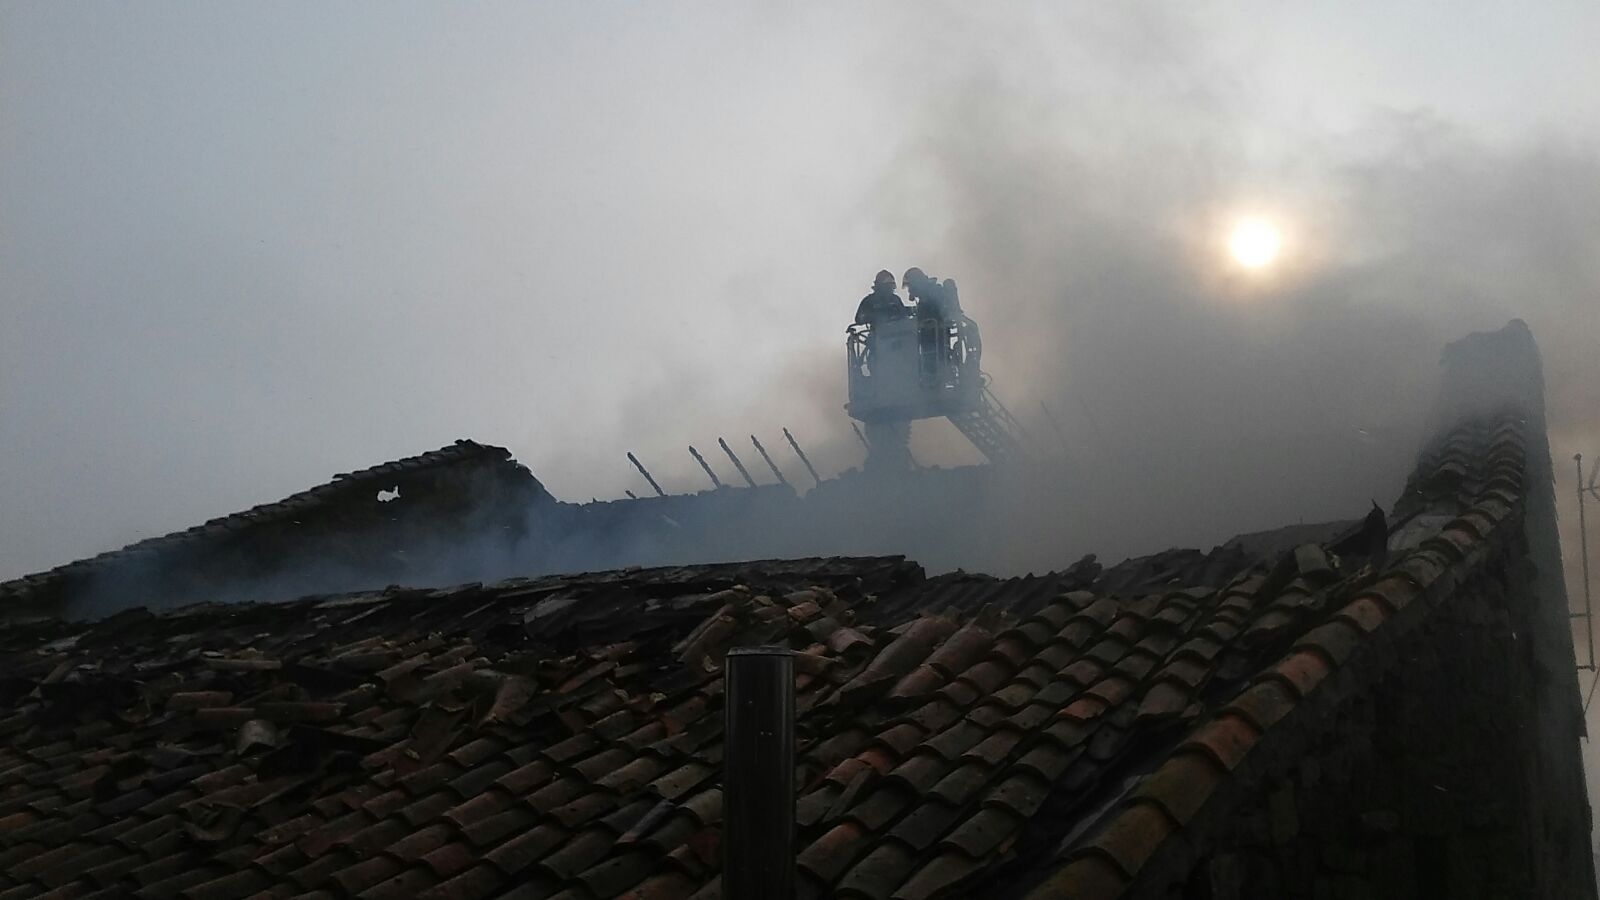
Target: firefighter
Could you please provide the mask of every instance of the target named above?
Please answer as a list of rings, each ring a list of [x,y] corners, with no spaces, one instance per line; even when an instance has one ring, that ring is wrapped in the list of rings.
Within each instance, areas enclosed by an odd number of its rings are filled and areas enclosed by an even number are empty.
[[[949,323],[961,320],[961,314],[955,293],[956,283],[949,278],[942,283],[936,278],[928,276],[919,268],[908,269],[903,278],[903,286],[907,287],[912,300],[916,302],[919,317]]]
[[[961,343],[963,351],[957,363],[969,361],[975,365],[981,353],[981,337],[977,323],[965,314],[960,305],[957,283],[952,279],[946,279],[941,286],[942,290],[942,312],[950,323],[959,326],[962,337]]]
[[[875,325],[879,323],[907,317],[912,313],[901,301],[897,294],[893,274],[887,270],[880,270],[875,278],[872,292],[862,299],[855,317],[856,324]]]
[[[907,270],[904,274],[901,286],[907,288],[910,299],[920,307],[924,302],[932,301],[936,303],[939,286],[937,280],[927,276],[919,267],[914,267]],[[930,308],[925,314],[930,314],[937,311]]]
[[[957,285],[954,279],[945,279],[940,286],[941,313],[943,318],[950,320],[959,320],[965,318],[960,305]]]

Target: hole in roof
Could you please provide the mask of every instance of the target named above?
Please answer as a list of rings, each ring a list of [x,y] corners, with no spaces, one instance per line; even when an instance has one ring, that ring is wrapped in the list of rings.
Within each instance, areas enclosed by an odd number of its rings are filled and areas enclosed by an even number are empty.
[[[376,498],[379,502],[388,502],[399,499],[400,495],[400,491],[398,486],[377,491]]]

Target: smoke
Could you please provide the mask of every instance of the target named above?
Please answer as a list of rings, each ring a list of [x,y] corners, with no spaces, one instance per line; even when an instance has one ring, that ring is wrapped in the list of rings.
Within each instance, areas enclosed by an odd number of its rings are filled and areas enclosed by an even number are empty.
[[[1600,285],[1600,160],[1590,145],[1530,139],[1497,146],[1428,111],[1374,111],[1348,133],[1282,137],[1272,154],[1248,151],[1251,99],[1181,18],[1112,14],[1095,20],[1103,40],[1070,70],[1095,74],[1075,87],[1027,76],[1060,34],[1016,28],[1004,57],[925,47],[948,65],[937,88],[906,96],[912,126],[872,203],[890,231],[922,246],[910,263],[961,280],[965,308],[984,325],[986,362],[999,396],[1021,415],[1055,464],[1025,471],[982,512],[980,532],[1003,536],[1004,558],[984,561],[1005,570],[1059,566],[1081,551],[1117,555],[1220,541],[1237,532],[1361,515],[1370,499],[1392,502],[1425,434],[1442,346],[1470,331],[1496,328],[1515,316],[1528,320],[1544,350],[1557,456],[1576,435],[1600,436],[1585,390],[1599,374],[1586,314]],[[1282,265],[1260,274],[1239,271],[1223,255],[1223,240],[1234,216],[1263,212],[1282,224],[1287,242]],[[925,458],[943,459],[951,434],[923,424],[918,444]]]

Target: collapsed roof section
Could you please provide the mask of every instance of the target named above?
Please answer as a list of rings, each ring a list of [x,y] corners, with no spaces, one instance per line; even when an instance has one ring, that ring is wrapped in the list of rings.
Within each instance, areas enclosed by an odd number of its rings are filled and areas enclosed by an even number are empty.
[[[708,490],[700,493],[574,504],[557,501],[506,449],[463,440],[446,448],[348,474],[292,497],[0,585],[0,617],[13,620],[44,616],[91,618],[137,607],[164,610],[199,602],[279,601],[314,594],[336,594],[386,585],[437,586],[536,574],[818,555],[902,555],[912,551],[942,571],[1004,545],[1008,535],[984,532],[971,512],[994,501],[993,471],[986,465],[868,475],[854,471],[821,482],[802,497],[786,484]],[[1208,579],[1277,548],[1275,542],[1252,540],[1215,549],[1147,558],[1143,566],[1209,568]]]
[[[163,608],[206,600],[282,599],[320,591],[347,590],[398,580],[411,573],[427,574],[448,536],[464,531],[496,534],[509,543],[521,538],[528,510],[553,502],[541,484],[504,449],[463,440],[442,449],[334,477],[331,481],[280,500],[0,585],[0,616],[14,618],[41,615],[95,616],[139,606]]]
[[[434,591],[389,591],[271,605],[209,605],[162,616],[132,611],[95,624],[37,623],[0,631],[0,681],[12,713],[0,722],[0,887],[20,895],[266,896],[719,898],[722,655],[735,645],[784,644],[797,651],[799,871],[803,896],[851,898],[1289,896],[1316,883],[1379,896],[1594,897],[1577,741],[1581,722],[1555,544],[1538,394],[1460,411],[1424,455],[1388,525],[1217,570],[1175,557],[1098,573],[1092,564],[1043,578],[928,577],[903,559],[816,559],[556,576]],[[1527,331],[1513,327],[1488,346],[1496,353],[1531,354]]]

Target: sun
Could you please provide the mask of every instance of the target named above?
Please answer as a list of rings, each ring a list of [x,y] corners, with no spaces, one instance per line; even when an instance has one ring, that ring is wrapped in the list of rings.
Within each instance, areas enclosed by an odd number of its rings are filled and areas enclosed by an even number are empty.
[[[1282,237],[1278,229],[1270,222],[1262,218],[1253,217],[1241,219],[1235,224],[1228,241],[1229,251],[1235,262],[1244,268],[1254,270],[1265,269],[1276,261],[1282,248]]]

